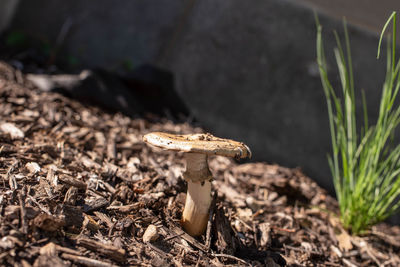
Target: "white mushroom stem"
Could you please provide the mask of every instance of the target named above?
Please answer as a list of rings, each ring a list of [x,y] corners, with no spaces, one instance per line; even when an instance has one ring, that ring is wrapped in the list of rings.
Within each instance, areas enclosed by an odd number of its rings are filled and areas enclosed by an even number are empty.
[[[195,153],[186,153],[185,156],[187,162],[186,171],[183,175],[185,179],[188,183],[188,187],[185,206],[182,217],[182,223],[183,227],[188,234],[192,236],[198,236],[204,233],[207,225],[209,214],[210,205],[212,200],[211,195],[211,182],[212,176],[209,170],[207,160],[207,155]]]

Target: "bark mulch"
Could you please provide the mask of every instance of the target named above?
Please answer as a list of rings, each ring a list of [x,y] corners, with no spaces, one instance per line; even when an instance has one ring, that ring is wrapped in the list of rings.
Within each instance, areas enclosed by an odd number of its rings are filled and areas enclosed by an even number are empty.
[[[226,266],[400,266],[400,227],[381,224],[362,237],[354,237],[342,229],[338,221],[336,201],[299,170],[261,163],[240,164],[230,159],[215,157],[210,158],[210,168],[214,175],[215,205],[212,210],[206,234],[199,238],[192,238],[182,231],[179,221],[185,198],[186,186],[181,174],[184,169],[183,154],[151,149],[142,142],[143,134],[153,131],[163,131],[177,133],[190,133],[203,131],[184,123],[176,123],[163,119],[132,119],[119,114],[107,113],[98,108],[85,105],[55,93],[41,92],[28,83],[21,73],[1,62],[0,67],[0,249],[0,265],[6,266]]]

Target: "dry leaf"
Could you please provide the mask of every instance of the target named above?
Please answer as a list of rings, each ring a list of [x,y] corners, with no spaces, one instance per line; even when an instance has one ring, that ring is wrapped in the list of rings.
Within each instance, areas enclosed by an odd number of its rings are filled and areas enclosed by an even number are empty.
[[[343,252],[343,250],[346,251],[350,250],[354,247],[353,246],[351,242],[351,237],[346,231],[342,229],[340,234],[336,234],[337,239],[339,243],[339,247]]]
[[[351,240],[351,236],[347,233],[347,231],[343,229],[339,220],[339,218],[330,216],[329,219],[330,223],[335,229],[336,230],[341,232],[339,234],[335,233],[337,239],[339,244],[338,244],[341,251],[347,251],[352,249],[353,247]]]

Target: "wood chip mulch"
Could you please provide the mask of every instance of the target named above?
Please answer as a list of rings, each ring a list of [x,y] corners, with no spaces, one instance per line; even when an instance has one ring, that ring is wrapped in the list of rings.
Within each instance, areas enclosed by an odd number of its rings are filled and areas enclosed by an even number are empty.
[[[203,131],[184,123],[176,123],[163,119],[132,119],[119,114],[107,113],[98,108],[85,105],[55,93],[41,92],[28,83],[23,74],[0,62],[0,266],[7,266],[254,266],[400,266],[400,227],[381,224],[362,237],[349,236],[341,227],[337,217],[337,202],[299,170],[261,163],[240,164],[230,159],[215,157],[210,158],[210,168],[214,175],[215,201],[206,234],[199,238],[192,238],[181,229],[179,222],[185,199],[186,186],[181,174],[184,169],[183,154],[149,148],[142,141],[143,134],[153,131],[163,131],[175,133],[190,133]]]

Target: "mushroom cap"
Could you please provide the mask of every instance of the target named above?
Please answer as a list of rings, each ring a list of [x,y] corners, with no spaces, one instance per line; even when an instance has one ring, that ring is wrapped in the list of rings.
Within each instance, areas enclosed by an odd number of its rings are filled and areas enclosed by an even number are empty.
[[[209,155],[217,155],[238,158],[251,158],[251,152],[247,145],[243,143],[228,139],[218,138],[208,133],[202,134],[195,134],[179,135],[160,132],[153,132],[143,136],[143,141],[154,146],[160,147],[165,149],[179,151],[195,153],[201,153]]]

